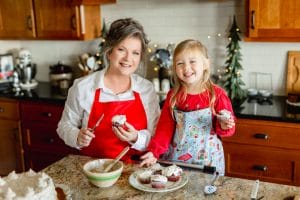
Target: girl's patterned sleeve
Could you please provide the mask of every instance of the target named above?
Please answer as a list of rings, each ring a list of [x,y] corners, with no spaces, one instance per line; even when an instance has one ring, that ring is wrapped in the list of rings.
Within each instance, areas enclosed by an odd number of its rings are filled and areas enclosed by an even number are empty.
[[[159,156],[167,151],[169,147],[169,145],[172,139],[175,129],[175,121],[174,121],[170,112],[170,103],[169,103],[171,91],[168,94],[164,104],[162,110],[156,129],[155,133],[151,140],[147,149],[147,150],[152,152],[156,158],[159,158]]]
[[[216,97],[215,108],[215,112],[218,113],[222,110],[225,109],[231,112],[231,114],[234,120],[236,121],[236,118],[235,118],[232,106],[231,101],[224,90],[221,88],[216,88]],[[235,125],[233,128],[225,130],[222,129],[219,122],[216,117],[217,116],[214,116],[213,123],[214,123],[215,133],[221,136],[222,137],[227,137],[232,136],[235,132]]]

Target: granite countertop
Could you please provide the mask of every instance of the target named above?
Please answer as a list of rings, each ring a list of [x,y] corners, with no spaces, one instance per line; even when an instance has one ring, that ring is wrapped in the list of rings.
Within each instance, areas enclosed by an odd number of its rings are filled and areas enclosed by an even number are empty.
[[[172,192],[152,193],[141,191],[134,188],[129,184],[128,179],[131,174],[139,167],[133,164],[125,165],[123,172],[116,184],[108,188],[99,188],[90,184],[83,174],[82,167],[86,162],[93,159],[89,157],[77,155],[70,155],[42,170],[53,178],[55,184],[64,184],[69,187],[74,198],[72,199],[86,199],[90,200],[97,199],[133,199],[137,200],[152,199],[152,200],[159,199],[169,200],[170,199],[186,199],[190,200],[195,199],[228,200],[249,200],[250,198],[251,191],[255,181],[229,177],[220,177],[216,183],[218,189],[216,193],[206,197],[203,193],[204,187],[212,179],[212,175],[203,173],[198,170],[191,170],[185,169],[184,171],[187,175],[189,179],[188,183],[181,188]],[[258,197],[264,196],[263,200],[282,200],[290,196],[294,196],[300,193],[300,187],[290,186],[264,182],[260,182]]]

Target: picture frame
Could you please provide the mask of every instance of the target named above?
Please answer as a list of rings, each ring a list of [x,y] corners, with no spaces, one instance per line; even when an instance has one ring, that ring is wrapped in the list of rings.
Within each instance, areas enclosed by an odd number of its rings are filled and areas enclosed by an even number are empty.
[[[13,75],[14,69],[14,63],[13,54],[0,54],[0,82],[6,82],[11,81]]]

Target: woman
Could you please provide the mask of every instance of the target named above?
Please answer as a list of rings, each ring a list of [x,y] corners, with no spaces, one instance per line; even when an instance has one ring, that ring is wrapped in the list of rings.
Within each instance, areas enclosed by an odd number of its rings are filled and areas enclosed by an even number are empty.
[[[63,114],[58,126],[57,132],[67,145],[80,149],[83,154],[89,156],[105,158],[115,158],[126,146],[131,145],[131,149],[123,158],[124,161],[131,162],[131,157],[136,154],[140,154],[147,146],[152,134],[160,113],[159,105],[157,96],[151,82],[133,73],[145,64],[145,57],[148,42],[142,26],[136,21],[130,18],[116,20],[112,23],[106,39],[104,50],[105,65],[107,66],[104,70],[100,71],[74,81],[73,85],[69,91]],[[125,115],[127,119],[124,127],[118,127],[112,126],[112,117],[116,115]],[[93,131],[93,128],[101,116],[103,116],[99,125]]]

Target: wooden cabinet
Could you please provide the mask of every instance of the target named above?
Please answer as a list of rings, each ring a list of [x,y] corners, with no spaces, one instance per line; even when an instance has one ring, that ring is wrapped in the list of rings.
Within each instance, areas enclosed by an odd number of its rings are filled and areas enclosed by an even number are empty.
[[[226,175],[231,176],[252,179],[258,179],[271,182],[294,185],[300,185],[300,131],[299,133],[300,124],[294,123],[279,122],[261,121],[263,120],[237,119],[236,132],[234,136],[227,138],[223,138],[226,166]]]
[[[24,170],[23,150],[22,146],[22,142],[20,131],[20,119],[19,115],[18,102],[16,101],[5,99],[0,99],[0,176],[3,176],[14,170],[20,172]]]
[[[78,152],[76,149],[66,146],[63,141],[59,137],[56,132],[57,124],[60,119],[63,109],[63,105],[52,104],[48,103],[34,102],[27,102],[25,101],[20,103],[20,108],[22,124],[22,129],[23,143],[25,154],[25,161],[26,171],[30,168],[36,170],[40,170],[58,160],[69,154],[77,154]]]
[[[248,24],[248,38],[244,39],[247,41],[268,41],[289,42],[296,41],[300,42],[300,1],[296,0],[247,0],[246,7],[247,16]]]
[[[88,1],[68,0],[1,0],[0,7],[0,39],[50,39],[61,40],[59,39],[68,40],[78,40],[94,39],[100,35],[101,28],[100,5],[101,1],[92,0]],[[103,0],[103,3],[112,3],[116,0]]]

